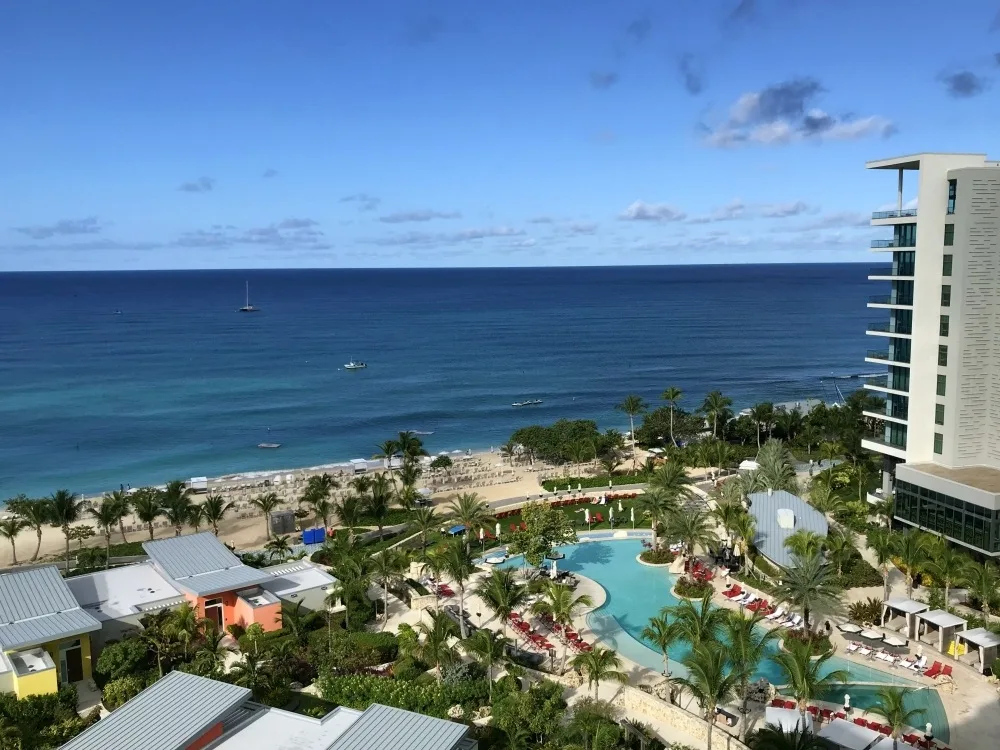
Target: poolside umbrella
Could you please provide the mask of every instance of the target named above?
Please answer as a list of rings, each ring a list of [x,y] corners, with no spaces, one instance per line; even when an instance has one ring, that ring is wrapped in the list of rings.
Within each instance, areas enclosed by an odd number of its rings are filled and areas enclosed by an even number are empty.
[[[497,555],[491,556],[485,558],[484,562],[491,565],[496,565],[504,563],[506,560],[506,556],[502,555]]]
[[[501,534],[501,525],[498,521],[496,524],[496,535],[497,539],[499,539]]]
[[[838,625],[838,629],[843,632],[848,633],[860,633],[863,628],[853,623],[849,622]]]
[[[614,514],[614,509],[612,506],[609,510],[609,517],[612,524],[613,526]]]
[[[479,530],[479,534],[478,534],[480,542],[484,541],[485,533],[484,528],[481,527]]]
[[[554,581],[558,573],[557,566],[557,560],[565,558],[565,554],[557,551],[552,551],[545,557],[551,561],[551,575]]]
[[[630,518],[634,528],[635,520],[635,516],[634,507],[630,508]]]
[[[623,509],[621,498],[619,498],[618,501],[618,511],[622,513]]]
[[[885,635],[881,632],[870,628],[868,629],[864,629],[859,632],[858,635],[863,638],[874,641],[881,641]]]
[[[584,509],[585,523],[590,524],[591,522],[591,518],[589,509]]]
[[[897,636],[893,635],[886,635],[883,639],[883,643],[891,649],[895,654],[901,650],[907,650],[908,645],[908,641]]]

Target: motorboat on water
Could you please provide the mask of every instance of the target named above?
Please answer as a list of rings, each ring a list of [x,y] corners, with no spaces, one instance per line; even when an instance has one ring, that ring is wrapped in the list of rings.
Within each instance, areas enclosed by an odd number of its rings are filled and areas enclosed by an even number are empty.
[[[368,364],[362,361],[354,361],[353,358],[350,362],[344,365],[344,370],[351,370],[366,369]]]
[[[533,400],[528,400],[516,402],[511,403],[513,407],[521,407],[528,406],[539,405],[543,403],[541,399],[531,399]]]

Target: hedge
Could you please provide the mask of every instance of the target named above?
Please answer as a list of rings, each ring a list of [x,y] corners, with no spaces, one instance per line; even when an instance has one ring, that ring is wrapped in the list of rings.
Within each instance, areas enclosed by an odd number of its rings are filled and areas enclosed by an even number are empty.
[[[667,548],[661,547],[654,550],[645,550],[640,555],[640,560],[646,563],[659,565],[672,563],[676,559],[676,555]]]
[[[863,558],[859,552],[855,550],[851,557],[843,566],[842,575],[839,580],[844,589],[866,587],[883,586],[884,581],[881,574],[867,562]]]
[[[567,484],[574,490],[579,486],[586,488],[607,488],[609,480],[608,475],[593,477],[569,477],[558,479],[548,479],[543,481],[542,485],[544,489],[551,492],[558,491],[566,491]],[[649,481],[649,474],[641,472],[637,474],[613,475],[609,478],[613,486],[624,485],[643,484]]]
[[[698,599],[702,598],[713,591],[712,583],[695,581],[686,576],[680,578],[675,585],[674,589],[674,593],[679,596],[687,598]]]
[[[446,719],[449,707],[459,703],[468,710],[478,708],[488,701],[489,686],[486,680],[478,680],[449,685],[436,683],[424,685],[409,681],[366,675],[349,675],[345,676],[323,675],[318,682],[322,698],[339,706],[363,710],[375,703],[391,706]]]

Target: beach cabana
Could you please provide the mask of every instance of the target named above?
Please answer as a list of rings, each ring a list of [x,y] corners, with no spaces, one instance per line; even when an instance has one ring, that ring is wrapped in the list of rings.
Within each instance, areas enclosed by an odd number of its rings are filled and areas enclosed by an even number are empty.
[[[367,472],[368,468],[368,461],[365,459],[351,459],[350,462],[353,474],[362,474]]]
[[[465,532],[466,528],[464,525],[458,524],[460,525],[455,525],[447,529],[447,533],[451,536],[456,536]]]
[[[918,640],[937,649],[944,654],[957,633],[965,630],[967,624],[965,620],[944,610],[939,609],[916,614],[918,621]],[[934,637],[935,632],[937,634],[936,643]]]
[[[1000,644],[1000,635],[983,628],[977,628],[956,634],[956,640],[967,645],[969,654],[978,651],[980,671],[984,673],[997,657]],[[974,659],[965,660],[959,659],[975,667]]]
[[[833,719],[817,735],[825,739],[841,750],[865,750],[882,737],[878,732],[858,725],[843,719]]]
[[[905,632],[907,638],[916,638],[917,615],[928,610],[929,606],[925,603],[906,598],[891,598],[883,603],[883,611],[880,625],[884,628],[888,627],[894,629],[900,626],[892,621],[899,619],[905,621],[905,627],[897,632]]]
[[[765,708],[765,723],[779,727],[786,732],[792,732],[799,728],[811,731],[813,726],[811,714],[805,714],[805,727],[800,726],[803,718],[798,709],[792,709],[778,708],[769,706]]]

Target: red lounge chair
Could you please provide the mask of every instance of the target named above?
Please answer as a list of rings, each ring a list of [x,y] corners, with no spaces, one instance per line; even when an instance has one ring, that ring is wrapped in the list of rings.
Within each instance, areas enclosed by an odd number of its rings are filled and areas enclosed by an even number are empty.
[[[942,670],[939,676],[942,677],[952,677],[952,665],[944,665]]]
[[[922,738],[914,734],[904,734],[902,737],[903,741],[908,744],[916,746],[922,743]]]
[[[770,702],[771,707],[779,708],[783,708],[784,703],[783,699],[779,697],[774,699]]]
[[[795,701],[787,700],[784,703],[784,708],[787,709],[794,709],[797,707]]]
[[[865,719],[858,717],[853,719],[853,723],[858,726],[867,727],[867,723]]]
[[[890,736],[892,733],[892,728],[887,725],[879,725],[877,731],[886,736]]]
[[[832,710],[828,709],[821,709],[820,712],[821,717],[826,721],[831,721],[833,716]]]
[[[734,585],[732,588],[725,592],[723,592],[723,596],[731,599],[743,593],[742,588],[738,585]]]
[[[846,719],[846,713],[843,711],[839,711],[834,714],[835,718],[842,719]]]
[[[866,723],[867,728],[874,731],[879,731],[881,726],[879,723],[873,720],[868,720]]]
[[[929,669],[924,672],[925,677],[933,678],[938,676],[942,670],[942,664],[938,661],[934,661],[932,665]]]
[[[815,718],[819,714],[819,710],[817,706],[811,705],[807,707],[807,712]]]
[[[521,619],[521,617],[519,613],[515,612],[511,612],[508,618],[512,621],[517,621]]]

